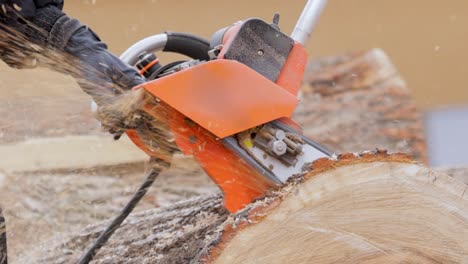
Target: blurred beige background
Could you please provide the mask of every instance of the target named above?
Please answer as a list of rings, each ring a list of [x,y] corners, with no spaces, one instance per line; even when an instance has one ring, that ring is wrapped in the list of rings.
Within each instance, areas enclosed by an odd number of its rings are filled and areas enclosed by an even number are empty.
[[[308,46],[311,57],[336,54],[375,47],[380,47],[388,53],[408,83],[413,92],[418,105],[423,108],[453,104],[468,104],[468,89],[467,85],[468,69],[468,0],[329,0],[329,3]],[[218,0],[137,0],[130,1],[114,0],[68,0],[65,7],[67,12],[90,26],[106,41],[114,52],[120,53],[140,38],[166,30],[190,32],[209,38],[213,32],[236,21],[250,17],[258,17],[269,20],[277,10],[282,15],[280,25],[284,32],[290,33],[306,1],[302,0],[238,0],[234,1]]]

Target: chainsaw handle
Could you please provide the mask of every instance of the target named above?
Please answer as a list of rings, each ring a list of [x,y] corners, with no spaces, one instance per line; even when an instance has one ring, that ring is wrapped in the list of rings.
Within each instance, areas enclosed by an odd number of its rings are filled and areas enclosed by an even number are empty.
[[[305,45],[311,34],[318,20],[326,5],[328,0],[308,0],[306,5],[303,10],[299,19],[290,37],[303,45]]]
[[[137,63],[139,59],[139,55],[145,52],[155,52],[163,50],[167,42],[168,37],[167,34],[158,34],[146,38],[141,40],[130,47],[119,57],[124,62],[132,66],[133,66]]]
[[[120,57],[122,61],[132,66],[136,64],[139,59],[139,55],[145,52],[150,53],[159,51],[176,52],[194,59],[205,60],[209,60],[208,52],[210,48],[210,45],[208,41],[202,38],[190,34],[174,32],[168,32],[160,34],[154,35],[141,40],[126,50]]]
[[[165,52],[174,52],[185,55],[193,59],[203,60],[207,61],[210,59],[208,53],[210,49],[210,45],[208,41],[204,39],[191,34],[174,32],[166,32],[167,36],[167,42],[163,50]]]

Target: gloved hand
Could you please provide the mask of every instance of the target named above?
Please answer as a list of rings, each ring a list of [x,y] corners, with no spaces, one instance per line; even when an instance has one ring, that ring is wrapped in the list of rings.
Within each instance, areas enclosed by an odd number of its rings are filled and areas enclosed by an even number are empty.
[[[34,0],[0,0],[1,12],[0,17],[11,20],[9,21],[16,24],[18,19],[28,20],[35,16],[36,9],[36,5]]]
[[[24,32],[28,27],[28,23],[31,27],[31,21],[35,25],[35,19],[39,9],[51,6],[53,6],[61,10],[63,7],[63,0],[0,0],[0,21],[8,26],[16,28],[19,32],[26,33]]]
[[[108,86],[113,83],[114,88],[120,87],[120,91],[113,90],[113,92],[121,93],[134,87],[140,84],[144,81],[135,69],[124,63],[108,51],[107,47],[90,28],[81,24],[78,20],[71,18],[61,11],[63,4],[63,0],[0,0],[0,20],[2,24],[15,29],[24,34],[28,40],[47,48],[51,48],[68,53],[77,59],[77,61],[83,64],[82,70],[88,70],[84,73],[80,73],[77,79],[80,84],[87,85],[82,82],[83,78],[89,83],[96,85]],[[70,72],[71,76],[78,73]],[[91,89],[82,88],[87,92]]]
[[[0,28],[2,49],[0,51],[0,58],[10,66],[16,68],[30,68],[36,66],[36,61],[34,55],[34,50],[30,44],[45,44],[48,37],[48,32],[39,25],[49,22],[45,20],[41,21],[37,19],[37,15],[42,11],[51,7],[60,9],[63,8],[63,0],[0,0]],[[58,17],[51,19],[57,20]]]
[[[110,52],[107,47],[90,28],[81,24],[78,20],[71,18],[62,12],[63,0],[0,0],[1,7],[0,14],[0,22],[4,25],[11,27],[23,34],[26,41],[31,41],[45,49],[54,49],[56,54],[65,53],[73,58],[64,59],[68,62],[74,62],[68,67],[59,61],[52,68],[63,73],[69,74],[76,79],[81,88],[87,93],[92,96],[100,108],[114,102],[113,98],[144,82],[144,80],[134,68],[124,63]],[[133,117],[129,122],[128,113],[119,113],[106,120],[111,122],[103,122],[103,126],[113,133],[111,127],[128,126],[132,127],[134,122]],[[6,58],[13,56],[17,60],[17,53],[24,50],[18,47],[10,49],[10,52],[0,49],[0,58],[8,62]],[[51,60],[56,59],[60,60],[61,56],[52,56]],[[18,40],[11,46],[18,45]],[[0,35],[0,42],[4,41]],[[0,31],[3,29],[0,23]]]

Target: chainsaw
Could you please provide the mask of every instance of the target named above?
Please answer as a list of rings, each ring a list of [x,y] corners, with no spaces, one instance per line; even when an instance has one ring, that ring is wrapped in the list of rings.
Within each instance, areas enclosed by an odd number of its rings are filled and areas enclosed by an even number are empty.
[[[120,58],[124,62],[139,69],[140,73],[148,81],[133,89],[144,89],[146,99],[141,110],[154,119],[164,123],[169,130],[179,150],[186,155],[192,155],[205,171],[223,192],[225,208],[232,213],[238,212],[248,204],[286,183],[291,176],[302,173],[307,164],[322,157],[329,157],[333,154],[324,147],[303,135],[300,126],[290,118],[299,102],[298,95],[307,61],[306,43],[327,0],[309,0],[304,9],[290,37],[279,29],[279,15],[275,14],[272,24],[256,18],[237,22],[214,33],[210,41],[190,34],[169,32],[148,37],[136,43],[123,53]],[[109,226],[81,259],[80,263],[88,263],[96,252],[107,240],[139,201],[159,172],[154,172],[147,176],[147,180],[118,217]],[[146,129],[129,129],[126,134],[136,145],[153,158],[166,162],[167,157],[160,152],[157,142]],[[156,52],[173,52],[186,56],[189,60],[177,61],[162,65],[157,57]]]
[[[231,212],[236,212],[271,189],[283,185],[290,176],[301,173],[305,164],[319,158],[331,155],[330,151],[303,135],[300,127],[290,118],[299,102],[298,95],[307,61],[307,54],[304,46],[326,1],[309,0],[291,36],[282,33],[278,27],[279,15],[275,14],[272,23],[253,18],[238,22],[214,33],[210,41],[190,34],[168,32],[144,39],[129,48],[121,57],[123,61],[138,68],[148,81],[141,86],[152,99],[142,108],[150,115],[160,119],[160,112],[171,112],[167,123],[178,147],[184,154],[191,155],[197,160],[205,171],[224,193],[225,207]],[[162,66],[155,53],[159,51],[180,53],[191,59],[184,61],[179,61]],[[129,131],[128,135],[136,144],[151,156],[158,156],[157,149],[144,143],[138,131]]]

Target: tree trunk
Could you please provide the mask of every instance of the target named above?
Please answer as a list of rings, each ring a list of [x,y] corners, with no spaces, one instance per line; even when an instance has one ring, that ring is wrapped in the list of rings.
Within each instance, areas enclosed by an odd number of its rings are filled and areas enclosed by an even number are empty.
[[[373,153],[340,155],[336,160],[322,159],[311,164],[308,173],[296,177],[281,189],[270,193],[235,216],[231,216],[223,209],[220,195],[202,197],[179,203],[165,209],[148,211],[132,215],[99,253],[93,263],[344,263],[459,263],[468,260],[468,194],[466,185],[443,173],[431,170],[414,163],[404,154],[389,155],[384,151]],[[44,263],[69,263],[75,261],[82,251],[105,227],[106,223],[97,225],[49,250],[46,257],[29,259]]]

